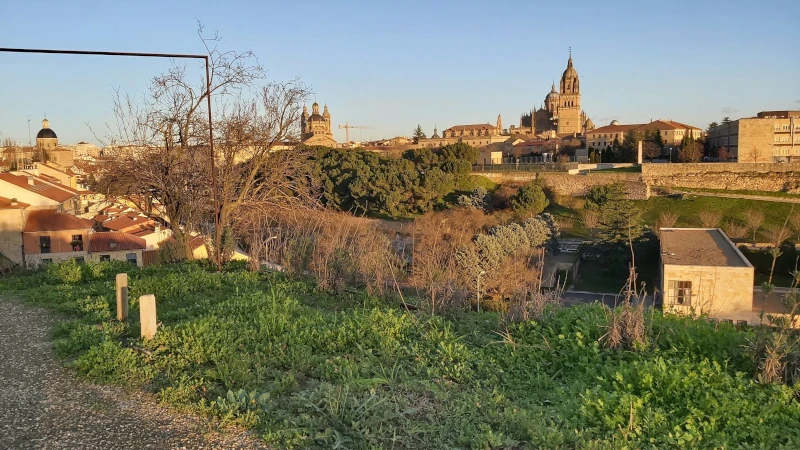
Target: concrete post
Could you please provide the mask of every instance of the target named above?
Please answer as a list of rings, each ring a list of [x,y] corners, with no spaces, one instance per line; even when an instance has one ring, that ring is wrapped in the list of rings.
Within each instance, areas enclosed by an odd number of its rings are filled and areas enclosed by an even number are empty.
[[[638,142],[638,156],[637,161],[639,165],[642,165],[643,161],[643,144],[641,140],[639,141]]]
[[[128,286],[128,276],[126,273],[116,274],[116,303],[117,319],[120,321],[126,321],[128,317],[128,305],[129,301]]]
[[[144,339],[149,340],[155,336],[157,328],[156,300],[154,295],[150,294],[151,295],[144,295],[139,297],[141,335]]]

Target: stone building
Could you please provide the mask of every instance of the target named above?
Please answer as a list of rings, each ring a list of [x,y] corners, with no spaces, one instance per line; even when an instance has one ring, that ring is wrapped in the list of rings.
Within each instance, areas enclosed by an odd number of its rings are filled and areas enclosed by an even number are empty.
[[[607,126],[597,128],[586,133],[586,142],[587,148],[602,149],[608,148],[616,141],[622,143],[626,133],[632,131],[641,137],[646,133],[656,130],[660,133],[665,146],[670,147],[678,147],[685,137],[689,136],[694,139],[699,139],[703,136],[700,128],[669,120],[660,120],[652,121],[646,124],[620,124],[615,120]]]
[[[419,139],[418,144],[418,148],[434,148],[456,143],[462,142],[474,147],[479,148],[494,144],[505,143],[510,137],[504,134],[501,115],[498,114],[495,126],[489,123],[460,125],[453,126],[444,130],[441,137],[439,137],[438,130],[436,127],[431,138],[423,139]]]
[[[719,320],[744,321],[753,324],[759,323],[753,302],[754,267],[720,229],[680,228],[662,228],[660,233],[661,259],[661,291],[663,310],[669,312],[693,315],[706,314]]]
[[[800,111],[764,111],[758,113],[756,117],[743,118],[713,127],[708,132],[708,143],[713,148],[726,148],[732,157],[736,158],[738,162],[749,163],[800,162]]]
[[[553,83],[541,106],[521,115],[519,127],[509,127],[509,133],[517,135],[535,135],[541,138],[550,138],[570,134],[577,135],[584,134],[586,130],[594,128],[593,123],[587,117],[585,113],[581,108],[581,99],[579,75],[574,67],[570,50],[567,67],[562,74],[558,91]]]
[[[307,109],[304,105],[301,120],[301,142],[306,145],[318,145],[332,147],[336,147],[337,143],[332,132],[331,117],[327,105],[324,106],[324,110],[322,114],[319,113],[319,104],[315,101],[312,106],[312,112],[310,116]]]

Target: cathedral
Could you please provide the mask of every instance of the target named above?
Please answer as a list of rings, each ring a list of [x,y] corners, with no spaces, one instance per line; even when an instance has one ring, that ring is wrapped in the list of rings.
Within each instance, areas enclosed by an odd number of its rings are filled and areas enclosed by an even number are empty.
[[[519,128],[512,127],[509,131],[513,134],[535,135],[543,138],[560,137],[568,135],[580,135],[594,128],[593,124],[581,108],[581,101],[579,77],[574,67],[570,50],[567,66],[561,77],[558,92],[554,82],[541,107],[521,115]]]
[[[324,110],[322,114],[319,113],[319,104],[315,101],[312,106],[312,112],[310,116],[307,109],[304,105],[301,120],[301,142],[306,145],[312,146],[317,145],[332,147],[336,147],[337,143],[333,136],[331,122],[331,117],[327,105],[324,106]]]

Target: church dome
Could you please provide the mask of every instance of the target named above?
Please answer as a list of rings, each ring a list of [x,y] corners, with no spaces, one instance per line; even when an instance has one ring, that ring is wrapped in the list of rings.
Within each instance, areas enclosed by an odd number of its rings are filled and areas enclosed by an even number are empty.
[[[545,103],[547,103],[552,102],[550,101],[557,102],[559,97],[558,91],[557,93],[554,83],[551,88],[551,90],[548,94],[545,99]]]
[[[42,122],[42,129],[37,133],[36,138],[39,139],[57,139],[57,135],[49,126],[49,122],[46,118]]]
[[[619,122],[616,120],[612,120],[612,123],[611,121],[610,126],[615,126],[619,125]]]

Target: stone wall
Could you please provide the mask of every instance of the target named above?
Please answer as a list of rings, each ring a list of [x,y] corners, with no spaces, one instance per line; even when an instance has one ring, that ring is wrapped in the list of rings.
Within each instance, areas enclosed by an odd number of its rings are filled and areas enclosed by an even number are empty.
[[[780,164],[766,163],[762,164],[734,163],[688,163],[686,164],[643,164],[642,169],[642,181],[651,186],[699,188],[726,190],[752,190],[795,193],[800,193],[800,164]]]
[[[641,181],[641,176],[636,173],[613,172],[605,173],[600,172],[585,174],[572,175],[562,172],[519,172],[475,172],[474,174],[488,178],[496,183],[505,184],[523,184],[535,180],[540,180],[543,185],[559,195],[582,196],[586,194],[589,188],[593,186],[620,183],[624,185],[630,199],[649,199],[649,187]]]

